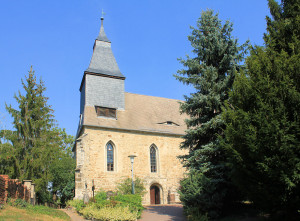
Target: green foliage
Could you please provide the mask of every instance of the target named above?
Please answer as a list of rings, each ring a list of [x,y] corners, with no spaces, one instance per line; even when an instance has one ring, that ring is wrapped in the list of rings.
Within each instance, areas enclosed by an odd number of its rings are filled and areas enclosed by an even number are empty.
[[[107,197],[107,195],[105,191],[100,191],[96,193],[94,197],[95,203],[99,203],[103,201],[106,201]]]
[[[137,195],[120,195],[113,196],[108,200],[104,191],[99,191],[95,196],[95,202],[91,202],[87,205],[84,204],[83,200],[71,200],[67,202],[67,205],[75,208],[77,212],[81,213],[85,218],[90,219],[94,218],[100,220],[135,220],[140,217],[143,210],[142,201],[141,196],[136,194]]]
[[[67,200],[72,199],[74,195],[75,183],[75,170],[76,164],[75,159],[71,156],[73,156],[71,149],[74,142],[74,137],[66,133],[64,129],[63,130],[56,128],[55,129],[59,136],[58,144],[61,148],[58,156],[55,160],[50,167],[50,172],[52,176],[51,183],[52,181],[52,193],[58,195],[60,198],[60,203],[64,206]]]
[[[208,214],[208,217],[218,217],[218,210],[211,208],[221,208],[223,202],[225,191],[217,192],[218,188],[217,186],[221,182],[214,181],[217,183],[212,183],[212,180],[199,171],[190,171],[188,177],[180,181],[181,187],[179,192],[180,196],[180,200],[183,202],[185,211],[187,215],[194,219],[204,216],[205,218]],[[223,187],[219,187],[220,190]],[[213,196],[214,198],[210,197]]]
[[[300,53],[300,41],[299,36],[300,24],[299,19],[300,21],[300,4],[299,0],[281,0],[282,4],[280,6],[277,1],[273,0],[268,0],[270,11],[272,18],[267,16],[267,33],[263,36],[267,47],[277,52],[284,51],[290,55],[296,55]],[[299,83],[299,79],[297,82]]]
[[[118,192],[125,195],[128,194],[132,194],[132,180],[131,178],[127,178],[123,180],[117,185],[117,188]],[[144,185],[143,180],[137,177],[135,177],[134,184],[135,190],[135,194],[137,194],[143,196],[146,192],[146,190]]]
[[[29,206],[26,210],[30,212],[31,213],[37,214],[41,214],[48,215],[52,217],[55,217],[67,220],[69,220],[69,216],[64,212],[57,209],[52,208],[45,206],[40,205],[37,205],[33,206]]]
[[[142,205],[142,200],[141,195],[137,194],[133,195],[132,194],[128,195],[122,195],[120,194],[115,196],[114,195],[113,200],[120,202],[120,206],[127,207],[129,208],[132,213],[137,214],[138,217],[140,217],[142,212],[144,208]]]
[[[103,200],[101,201],[95,202],[95,206],[99,209],[105,207],[112,207],[117,206],[115,205],[120,203],[112,200]]]
[[[13,118],[13,123],[16,130],[14,131],[4,131],[4,137],[10,147],[3,151],[10,155],[6,159],[0,158],[7,162],[3,172],[11,176],[12,178],[40,180],[47,180],[49,175],[48,170],[50,162],[54,159],[56,150],[52,140],[55,140],[55,134],[49,130],[54,126],[53,111],[47,103],[48,98],[43,95],[45,88],[44,84],[41,80],[38,84],[34,73],[31,68],[28,75],[25,79],[25,83],[22,79],[22,84],[25,91],[25,96],[21,94],[21,92],[14,96],[19,105],[19,109],[15,109],[10,105],[6,105],[6,108]],[[37,191],[43,189],[43,182],[37,182]]]
[[[56,217],[64,219],[68,219],[68,215],[63,212],[56,209],[45,206],[40,205],[36,205],[34,206],[22,199],[13,199],[9,198],[7,204],[8,202],[8,205],[22,209],[26,209],[29,213],[37,214],[41,214],[48,215],[52,217]]]
[[[73,199],[75,200],[70,200],[66,202],[66,205],[70,207],[74,207],[76,210],[78,212],[83,209],[86,205],[84,204],[83,200]]]
[[[190,221],[208,221],[209,219],[207,215],[208,214],[203,215],[203,212],[199,211],[199,207],[187,207],[185,208],[185,212],[187,215],[187,219]]]
[[[20,91],[18,95],[14,95],[16,100],[19,105],[19,109],[15,109],[10,105],[6,105],[7,111],[12,115],[15,131],[2,131],[3,138],[7,141],[5,149],[2,149],[5,154],[1,156],[1,161],[5,163],[0,172],[10,175],[11,178],[17,178],[21,180],[26,179],[35,180],[37,195],[46,190],[47,182],[51,175],[48,173],[51,162],[55,159],[57,148],[55,145],[56,135],[51,129],[54,126],[53,111],[47,103],[48,98],[43,95],[45,88],[44,84],[41,80],[38,84],[34,73],[31,68],[28,75],[25,79],[25,83],[22,79],[22,84],[25,91],[25,95],[22,95]]]
[[[218,14],[214,15],[212,10],[203,11],[197,23],[197,28],[191,27],[192,33],[188,38],[193,48],[194,58],[187,56],[186,60],[179,59],[185,68],[178,71],[179,75],[175,75],[176,79],[185,84],[194,86],[196,92],[185,97],[185,102],[181,104],[181,111],[189,115],[189,119],[185,120],[188,127],[181,148],[190,150],[188,154],[180,157],[190,173],[186,179],[181,182],[182,187],[180,193],[182,201],[186,209],[191,205],[195,208],[199,206],[204,218],[207,213],[210,218],[214,218],[219,216],[224,208],[224,202],[230,199],[231,187],[231,183],[228,177],[228,168],[225,163],[226,159],[226,155],[220,145],[220,142],[223,138],[224,123],[221,117],[222,107],[224,103],[228,98],[228,92],[231,88],[237,71],[240,71],[243,67],[240,63],[242,60],[247,47],[247,43],[238,46],[237,40],[232,37],[232,24],[227,20],[224,25],[218,18]],[[190,183],[191,179],[196,183]]]
[[[91,221],[94,217],[96,212],[97,213],[99,210],[95,204],[93,203],[91,203],[89,204],[78,211],[79,213],[83,215],[85,219],[91,219]]]
[[[94,204],[91,204],[84,208],[80,211],[86,219],[90,219],[94,218],[98,220],[105,221],[133,221],[137,220],[137,214],[132,212],[128,207],[106,207],[98,209],[96,208]]]
[[[20,208],[26,208],[31,206],[31,204],[30,204],[24,200],[22,199],[16,198],[18,199],[13,199],[9,198],[7,201],[8,205]]]
[[[300,35],[299,31],[300,7],[300,1],[283,1],[280,6],[275,0],[269,0],[269,6],[273,19],[267,18],[267,33],[264,38],[267,47],[252,47],[250,56],[247,60],[248,71],[240,73],[236,79],[223,115],[226,125],[225,135],[226,139],[225,147],[230,155],[233,180],[236,184],[250,200],[254,202],[257,207],[276,216],[279,211],[289,214],[291,221],[293,216],[297,216],[297,211],[300,207],[300,117],[299,113],[300,107],[300,86],[299,82],[300,64]]]
[[[71,155],[71,144],[74,139],[72,136],[68,136],[65,131],[56,128],[52,107],[47,104],[48,98],[44,96],[45,88],[43,80],[37,81],[32,67],[22,83],[25,95],[20,92],[14,96],[18,104],[17,110],[10,105],[6,105],[6,109],[13,118],[14,131],[4,130],[0,131],[0,173],[9,175],[12,178],[16,178],[20,180],[32,180],[36,185],[36,194],[37,198],[40,203],[52,201],[52,193],[49,193],[48,188],[50,181],[53,185],[53,193],[60,194],[62,202],[72,197],[72,192],[74,188],[74,174],[75,162]]]

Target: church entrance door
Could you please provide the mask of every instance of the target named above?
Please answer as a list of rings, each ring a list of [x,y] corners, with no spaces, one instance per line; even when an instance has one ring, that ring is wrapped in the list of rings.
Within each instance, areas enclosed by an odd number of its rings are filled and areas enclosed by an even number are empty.
[[[153,204],[160,204],[160,190],[158,186],[154,185],[153,184],[150,188],[150,203]]]

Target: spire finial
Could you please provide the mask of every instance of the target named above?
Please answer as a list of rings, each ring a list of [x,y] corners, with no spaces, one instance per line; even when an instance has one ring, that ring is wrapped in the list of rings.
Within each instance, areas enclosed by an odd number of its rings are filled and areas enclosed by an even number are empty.
[[[98,40],[108,42],[110,42],[106,36],[105,32],[104,31],[103,22],[105,13],[104,12],[102,8],[101,24],[100,32],[97,38],[95,39]]]
[[[105,14],[102,8],[102,13],[101,20],[104,20],[104,16],[106,13]]]

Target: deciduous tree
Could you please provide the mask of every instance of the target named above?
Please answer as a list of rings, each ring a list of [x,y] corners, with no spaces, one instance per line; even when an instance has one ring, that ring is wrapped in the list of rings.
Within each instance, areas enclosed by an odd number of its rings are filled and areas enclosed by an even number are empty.
[[[76,163],[73,157],[72,149],[74,142],[74,137],[67,134],[65,130],[56,129],[59,135],[59,143],[60,151],[58,155],[58,158],[54,160],[50,167],[50,171],[52,176],[51,181],[52,186],[51,190],[52,194],[59,197],[60,203],[64,206],[67,200],[71,200],[74,196],[75,182],[75,169]]]

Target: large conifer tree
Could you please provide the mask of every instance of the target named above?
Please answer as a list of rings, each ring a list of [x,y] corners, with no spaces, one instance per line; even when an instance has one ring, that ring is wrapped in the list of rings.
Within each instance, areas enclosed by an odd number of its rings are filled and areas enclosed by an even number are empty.
[[[190,154],[181,157],[185,166],[189,169],[189,176],[181,182],[181,199],[187,211],[200,212],[202,215],[208,213],[208,217],[217,217],[220,213],[224,205],[223,203],[228,194],[229,184],[228,179],[226,174],[225,157],[224,153],[219,144],[223,134],[224,123],[221,117],[222,107],[225,101],[228,97],[228,92],[232,86],[236,72],[243,68],[239,63],[243,60],[246,44],[239,46],[237,41],[232,35],[232,25],[228,20],[223,25],[217,14],[215,16],[212,10],[203,11],[197,23],[197,28],[191,27],[193,34],[187,37],[191,43],[195,57],[188,57],[180,60],[185,68],[179,71],[175,77],[184,84],[191,85],[195,88],[195,92],[185,97],[185,102],[181,104],[181,111],[189,115],[190,118],[185,121],[188,127],[181,147],[188,150]]]
[[[290,221],[300,207],[300,83],[300,11],[300,0],[283,0],[280,6],[275,0],[269,0],[269,5],[272,18],[267,17],[267,32],[264,37],[266,47],[254,47],[251,51],[251,55],[247,60],[248,72],[237,76],[228,103],[224,116],[227,126],[225,131],[227,142],[226,146],[230,153],[233,165],[233,177],[235,182],[251,201],[263,210],[271,212],[277,216],[278,211],[286,211]]]
[[[50,196],[47,191],[48,184],[52,177],[50,170],[51,164],[61,157],[63,147],[60,144],[61,140],[58,131],[54,130],[55,124],[52,108],[47,103],[48,98],[44,95],[45,87],[43,82],[41,80],[38,84],[33,69],[31,68],[24,82],[22,79],[22,84],[25,91],[24,95],[20,92],[15,97],[19,107],[15,109],[10,105],[6,105],[6,109],[11,115],[13,119],[14,131],[1,131],[0,135],[4,141],[0,148],[1,155],[0,158],[0,172],[8,175],[12,178],[31,180],[36,184],[37,195],[40,202],[48,201]]]

